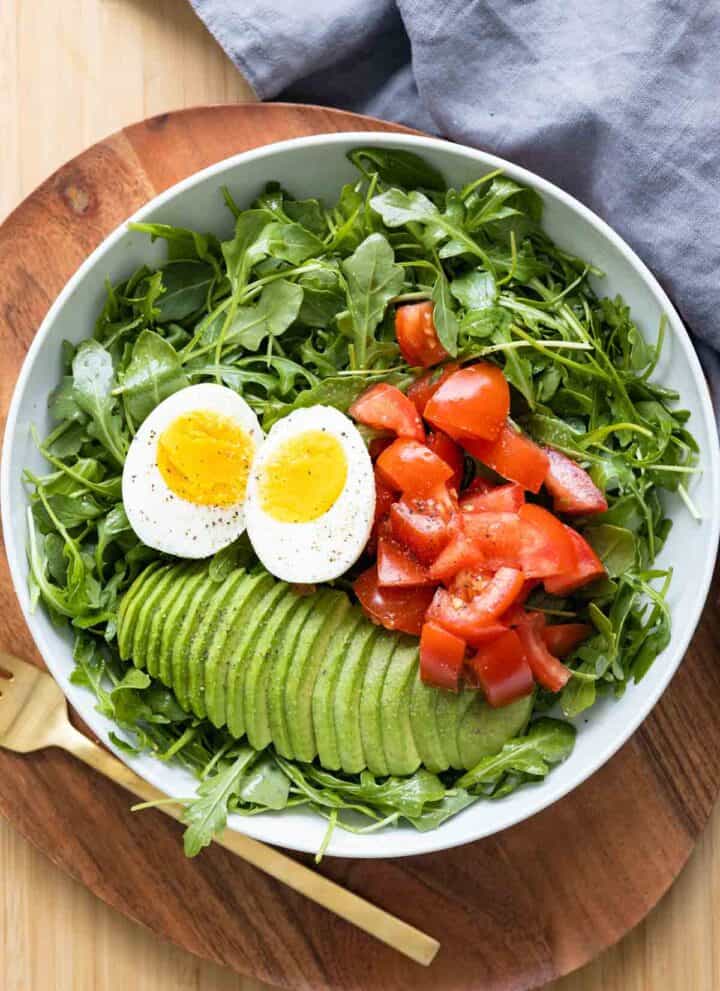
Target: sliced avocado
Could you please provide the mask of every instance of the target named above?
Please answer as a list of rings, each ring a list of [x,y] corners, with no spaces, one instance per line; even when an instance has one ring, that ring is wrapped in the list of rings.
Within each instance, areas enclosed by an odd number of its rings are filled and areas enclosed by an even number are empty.
[[[300,607],[294,614],[283,642],[277,653],[275,664],[267,682],[267,705],[273,744],[277,752],[288,759],[294,758],[290,742],[290,735],[287,723],[285,707],[285,689],[290,667],[297,656],[305,655],[314,641],[326,618],[325,613],[328,601],[333,597],[327,589],[321,589],[316,594],[303,598]]]
[[[121,600],[118,612],[118,649],[123,660],[129,659],[135,624],[140,607],[144,600],[145,590],[150,588],[152,584],[157,581],[159,577],[158,573],[163,566],[162,562],[158,560],[153,562],[138,575]]]
[[[312,761],[318,752],[312,718],[312,696],[316,678],[340,622],[350,608],[350,601],[345,593],[333,591],[328,602],[326,618],[315,638],[303,654],[297,653],[289,669],[285,690],[285,708],[291,747],[297,759],[303,761]]]
[[[237,587],[232,602],[227,606],[233,617],[224,642],[207,657],[205,665],[206,706],[209,720],[218,728],[225,726],[227,711],[226,686],[227,672],[239,640],[242,636],[257,603],[272,583],[272,579],[264,572],[246,575],[244,581]]]
[[[177,633],[177,615],[183,616],[183,604],[186,600],[186,589],[201,582],[207,574],[201,566],[195,565],[176,570],[172,586],[166,588],[161,601],[157,602],[150,629],[151,653],[148,662],[148,672],[155,677],[160,677],[166,684],[170,685],[171,674],[165,662],[165,657],[169,650],[168,645]]]
[[[438,696],[438,688],[423,683],[416,670],[410,702],[411,722],[415,742],[423,764],[430,771],[437,773],[448,769],[449,763],[444,753],[436,719],[436,704]]]
[[[131,647],[131,652],[134,664],[139,667],[144,667],[147,662],[147,639],[151,620],[167,591],[171,588],[182,572],[177,566],[168,566],[144,597],[136,622]]]
[[[227,725],[231,735],[240,738],[246,731],[244,709],[245,674],[257,643],[265,626],[269,622],[278,603],[286,594],[287,586],[271,578],[264,595],[257,603],[252,613],[248,615],[244,631],[237,641],[230,657],[227,675],[226,712]]]
[[[361,733],[360,710],[359,704],[366,671],[371,657],[376,649],[387,648],[387,635],[370,622],[366,622],[356,633],[349,645],[337,683],[333,705],[333,714],[342,770],[348,773],[358,773],[367,766]]]
[[[465,701],[462,694],[442,689],[437,689],[437,698],[435,711],[437,728],[444,755],[448,765],[453,768],[463,768],[457,743],[457,734],[459,723],[459,713],[461,704]]]
[[[232,618],[228,606],[237,587],[242,584],[245,578],[245,572],[239,569],[232,572],[220,583],[214,583],[216,591],[208,597],[204,597],[198,609],[186,662],[188,700],[195,715],[203,719],[206,715],[205,692],[205,671],[209,654],[216,637],[219,643],[223,642]]]
[[[292,592],[289,586],[285,585],[285,594],[278,602],[272,614],[269,618],[254,646],[252,655],[246,669],[244,688],[244,711],[247,737],[251,745],[257,750],[265,748],[271,740],[271,731],[268,710],[268,698],[267,691],[268,677],[274,666],[288,626],[302,603],[302,598]]]
[[[173,653],[177,650],[180,659],[179,663],[185,664],[187,649],[187,639],[194,628],[194,622],[204,595],[209,593],[214,586],[210,581],[206,568],[201,567],[189,569],[176,580],[176,592],[168,609],[160,636],[157,661],[157,673],[163,683],[174,688],[174,677],[180,677],[180,669],[175,673],[172,663]]]
[[[387,775],[389,770],[383,747],[381,717],[381,700],[385,679],[400,641],[398,637],[386,634],[373,652],[366,669],[360,699],[360,722],[362,743],[368,769],[375,775]]]
[[[534,702],[534,693],[500,708],[491,708],[479,692],[474,692],[472,702],[465,712],[459,728],[458,739],[462,769],[469,769],[475,766],[482,757],[498,753],[506,742],[514,737],[523,733],[531,715]]]
[[[418,649],[417,642],[403,636],[393,656],[384,681],[380,705],[381,713],[382,742],[389,773],[393,775],[408,775],[413,773],[421,763],[421,758],[415,743],[412,730],[410,704],[418,667]]]
[[[353,609],[346,613],[338,627],[317,675],[312,696],[312,717],[319,761],[324,768],[337,771],[341,766],[338,740],[335,728],[334,709],[333,705],[335,690],[350,642],[358,630],[365,622],[358,610]]]

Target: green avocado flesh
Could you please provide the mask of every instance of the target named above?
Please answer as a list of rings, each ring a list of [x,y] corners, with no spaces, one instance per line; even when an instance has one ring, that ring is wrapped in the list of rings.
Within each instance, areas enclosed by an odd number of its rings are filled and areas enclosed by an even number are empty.
[[[525,730],[533,704],[532,695],[500,709],[491,709],[477,691],[447,692],[424,685],[419,678],[418,641],[374,626],[344,592],[324,587],[311,596],[302,596],[264,572],[234,570],[220,582],[211,577],[207,562],[150,565],[136,580],[121,601],[118,620],[118,643],[121,657],[158,678],[174,692],[180,705],[185,709],[261,749],[271,744],[285,758],[318,762],[327,769],[356,774],[366,768],[376,775],[409,775],[422,765],[432,772],[471,768],[484,756],[498,752],[506,741]]]

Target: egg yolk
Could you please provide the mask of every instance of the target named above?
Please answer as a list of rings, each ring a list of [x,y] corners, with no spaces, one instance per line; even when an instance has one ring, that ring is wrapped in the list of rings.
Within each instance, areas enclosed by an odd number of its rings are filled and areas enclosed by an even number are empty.
[[[175,419],[160,436],[157,443],[157,466],[166,484],[178,496],[196,505],[232,506],[244,499],[250,466],[254,451],[254,439],[231,418],[208,410],[196,410],[184,414]]]
[[[319,430],[310,430],[286,440],[266,462],[260,486],[263,510],[278,522],[295,523],[309,522],[321,516],[331,508],[344,488],[347,476],[347,463],[343,447],[334,436]]]

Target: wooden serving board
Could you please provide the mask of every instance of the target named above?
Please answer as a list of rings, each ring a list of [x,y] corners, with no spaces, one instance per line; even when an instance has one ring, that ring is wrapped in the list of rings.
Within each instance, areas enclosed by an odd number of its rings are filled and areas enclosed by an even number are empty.
[[[667,692],[642,727],[609,764],[561,802],[504,833],[456,850],[403,860],[371,861],[325,859],[319,870],[438,938],[443,947],[431,968],[420,968],[215,846],[191,862],[183,857],[179,826],[157,811],[131,815],[128,795],[60,751],[22,757],[0,750],[0,813],[57,864],[115,908],[189,951],[261,980],[291,988],[378,989],[524,991],[575,969],[623,936],[649,912],[680,872],[707,820],[720,786],[720,622],[717,581],[693,644]],[[288,137],[353,130],[404,130],[386,123],[320,107],[251,104],[197,108],[152,118],[113,135],[72,160],[32,193],[0,227],[0,407],[4,417],[23,356],[49,305],[81,261],[120,222],[158,192],[195,171],[232,154]],[[4,558],[0,562],[0,647],[42,664],[18,608]]]

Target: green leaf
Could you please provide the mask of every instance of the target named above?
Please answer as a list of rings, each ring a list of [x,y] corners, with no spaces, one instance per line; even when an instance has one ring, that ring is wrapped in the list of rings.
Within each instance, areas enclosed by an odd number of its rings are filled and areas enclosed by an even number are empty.
[[[362,171],[376,171],[382,181],[388,184],[411,188],[418,187],[432,190],[445,191],[445,181],[442,173],[419,156],[402,149],[363,147],[355,149],[348,153],[348,158]]]
[[[256,248],[273,257],[282,259],[295,265],[299,265],[309,258],[323,253],[325,249],[323,242],[313,233],[297,223],[286,223],[274,222],[269,224],[264,228],[261,236],[256,243]]]
[[[213,838],[224,829],[227,823],[228,803],[239,794],[246,774],[258,754],[250,747],[244,746],[239,749],[238,756],[230,763],[225,764],[216,774],[203,780],[198,787],[196,798],[186,806],[183,815],[183,821],[189,824],[184,835],[184,847],[186,856],[193,857],[212,842]]]
[[[281,810],[287,807],[290,785],[290,780],[272,757],[266,754],[260,757],[248,773],[238,795],[242,801],[258,806],[275,810]]]
[[[73,362],[73,394],[79,408],[91,418],[93,433],[119,466],[123,465],[127,444],[120,419],[115,410],[116,402],[112,393],[115,383],[114,371],[111,356],[100,343],[93,340],[87,340],[80,343]]]
[[[388,302],[401,291],[404,281],[403,268],[395,263],[393,250],[386,238],[380,234],[372,234],[363,241],[351,256],[342,262],[342,268],[347,284],[347,304],[353,321],[355,353],[358,366],[363,368],[368,348],[374,339],[374,332],[384,315]]]
[[[263,255],[258,246],[260,235],[272,217],[264,210],[249,210],[243,212],[237,217],[234,238],[221,244],[221,248],[233,294],[237,296],[240,291],[245,288],[250,271]]]
[[[452,280],[450,284],[450,290],[459,303],[468,310],[474,310],[481,311],[493,306],[497,298],[497,290],[494,276],[489,272],[476,269]]]
[[[610,577],[620,577],[636,565],[636,539],[631,531],[622,527],[608,524],[602,524],[598,526],[589,527],[583,532],[586,538],[600,558]]]
[[[264,340],[269,336],[279,336],[285,332],[298,317],[303,298],[303,288],[282,278],[270,283],[264,288],[257,304],[240,307],[226,333],[224,340],[225,346],[241,346],[250,351],[256,351]]]
[[[394,228],[406,225],[413,222],[430,223],[438,220],[440,214],[435,204],[422,193],[417,191],[406,193],[400,189],[394,188],[371,198],[370,205],[381,217],[386,226]]]
[[[497,782],[503,774],[512,771],[543,777],[548,771],[550,766],[558,763],[567,758],[573,749],[576,732],[572,725],[559,720],[548,718],[542,718],[531,724],[525,736],[516,738],[506,743],[498,754],[482,758],[476,766],[462,775],[456,783],[457,787],[466,789],[478,785]]]
[[[139,425],[155,407],[167,397],[189,385],[190,381],[183,369],[177,353],[173,347],[155,332],[148,330],[142,330],[134,345],[130,362],[123,376],[122,391],[126,407],[135,425]]]
[[[451,357],[455,357],[458,352],[458,343],[459,325],[453,307],[449,284],[442,271],[436,277],[432,293],[433,309],[433,320],[439,341]]]
[[[160,269],[164,293],[157,299],[156,310],[156,320],[160,323],[183,320],[204,307],[211,287],[216,279],[216,273],[210,265],[200,261],[177,260],[169,262]]]

